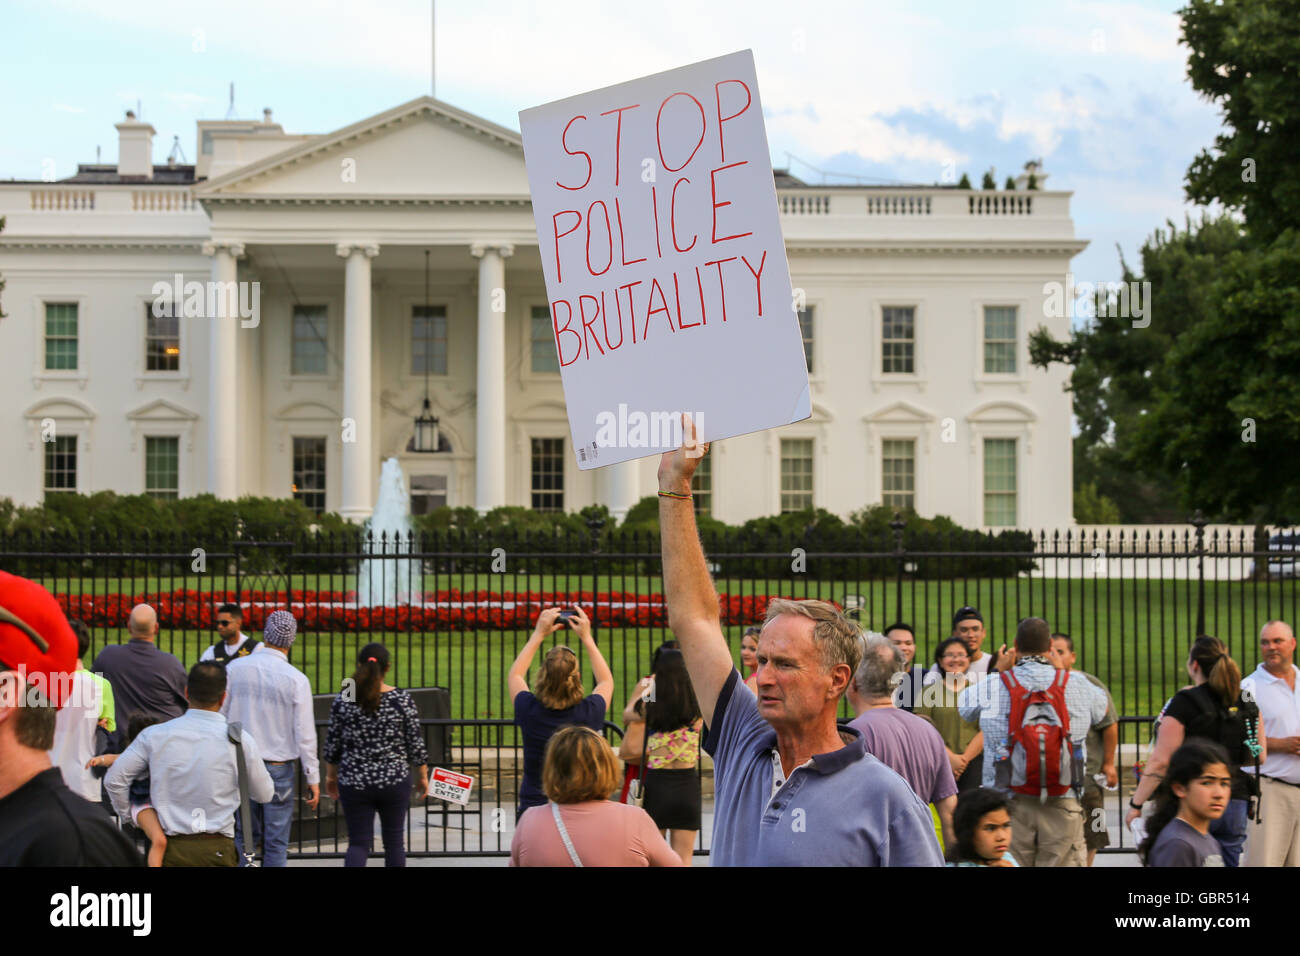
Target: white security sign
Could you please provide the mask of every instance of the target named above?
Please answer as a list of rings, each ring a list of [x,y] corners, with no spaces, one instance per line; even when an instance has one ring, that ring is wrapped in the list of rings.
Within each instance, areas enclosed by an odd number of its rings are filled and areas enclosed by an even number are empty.
[[[680,413],[689,412],[706,442],[806,419],[811,409],[803,344],[793,297],[752,53],[743,51],[522,111],[520,122],[552,324],[578,466],[584,470],[656,454],[682,445]]]

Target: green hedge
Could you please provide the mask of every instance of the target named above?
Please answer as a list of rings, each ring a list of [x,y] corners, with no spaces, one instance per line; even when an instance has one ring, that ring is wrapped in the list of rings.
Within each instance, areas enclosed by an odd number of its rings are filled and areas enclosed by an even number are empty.
[[[172,555],[150,559],[155,573],[183,572],[189,565],[188,551],[200,547],[229,561],[238,552],[244,571],[352,572],[366,531],[334,514],[316,516],[294,499],[247,497],[229,502],[207,495],[173,501],[101,492],[91,495],[51,494],[43,505],[23,508],[0,498],[0,548],[71,554],[83,542],[88,549]],[[847,521],[823,509],[757,518],[735,527],[703,515],[699,520],[700,533],[717,573],[726,577],[800,580],[808,575],[798,568],[800,548],[820,579],[857,580],[892,577],[900,571],[919,578],[1002,577],[1033,569],[1033,536],[1026,532],[982,533],[964,529],[946,517],[923,518],[910,511],[904,514],[901,540],[892,526],[894,510],[874,505],[853,513]],[[473,508],[444,508],[413,518],[417,550],[439,557],[427,561],[428,572],[488,572],[494,547],[514,555],[547,555],[547,573],[623,573],[655,576],[659,573],[658,498],[650,495],[633,505],[622,524],[616,524],[603,504],[564,514],[543,513],[520,507],[500,507],[480,516]],[[293,541],[295,558],[286,568],[283,555],[252,542]],[[90,558],[60,560],[60,573],[79,573]]]

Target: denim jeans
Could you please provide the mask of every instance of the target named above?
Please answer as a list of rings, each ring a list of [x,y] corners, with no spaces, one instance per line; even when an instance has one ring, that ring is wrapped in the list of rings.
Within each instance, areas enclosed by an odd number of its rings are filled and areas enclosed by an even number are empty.
[[[253,851],[261,844],[263,851],[262,867],[287,867],[287,847],[291,827],[297,764],[296,760],[286,763],[277,765],[267,762],[265,766],[273,782],[275,795],[271,802],[263,804],[255,802],[250,803],[253,832]],[[242,864],[243,840],[241,817],[236,813],[236,845]]]
[[[379,814],[384,847],[385,867],[405,867],[404,835],[405,823],[410,803],[412,781],[409,775],[397,784],[386,787],[356,788],[339,784],[340,800],[345,817],[349,840],[344,867],[365,867],[372,847],[375,815]]]
[[[1243,799],[1231,799],[1223,815],[1217,820],[1211,822],[1209,832],[1221,845],[1224,867],[1238,867],[1247,834],[1248,816],[1248,801]]]

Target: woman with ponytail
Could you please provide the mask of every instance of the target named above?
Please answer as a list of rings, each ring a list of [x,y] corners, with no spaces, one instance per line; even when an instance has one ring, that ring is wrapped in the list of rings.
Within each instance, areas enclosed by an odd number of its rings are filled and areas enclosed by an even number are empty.
[[[520,783],[517,819],[530,807],[546,805],[547,797],[543,789],[543,762],[549,740],[562,727],[573,725],[583,726],[601,734],[614,689],[613,674],[593,639],[591,619],[576,605],[563,619],[560,606],[541,610],[534,630],[508,672],[507,685],[514,704],[515,723],[520,727],[523,753],[523,775]],[[531,692],[527,680],[528,670],[540,646],[552,635],[567,626],[576,631],[590,662],[597,683],[592,695],[585,695],[577,653],[565,644],[556,645],[545,654]]]
[[[380,815],[386,866],[405,866],[404,829],[412,791],[412,765],[416,767],[415,793],[422,800],[428,789],[428,756],[416,707],[410,695],[384,682],[391,658],[384,644],[370,643],[359,651],[356,670],[333,703],[324,751],[326,766],[325,793],[342,804],[349,840],[344,866],[364,867],[372,846],[375,813]]]
[[[1224,815],[1230,801],[1232,777],[1228,754],[1222,746],[1204,739],[1192,738],[1174,753],[1163,779],[1155,793],[1155,811],[1148,819],[1146,837],[1137,849],[1144,865],[1152,867],[1220,867],[1224,865],[1220,844],[1210,834],[1211,826]]]
[[[1155,743],[1130,804],[1126,825],[1137,819],[1146,800],[1151,797],[1170,768],[1171,758],[1187,739],[1194,737],[1220,744],[1226,752],[1232,774],[1232,798],[1225,812],[1211,823],[1209,832],[1221,845],[1224,866],[1238,867],[1246,836],[1250,802],[1256,794],[1254,779],[1240,769],[1245,765],[1254,765],[1265,758],[1265,738],[1260,732],[1259,709],[1241,696],[1241,672],[1220,639],[1203,635],[1193,643],[1186,668],[1194,686],[1178,691],[1166,706]]]

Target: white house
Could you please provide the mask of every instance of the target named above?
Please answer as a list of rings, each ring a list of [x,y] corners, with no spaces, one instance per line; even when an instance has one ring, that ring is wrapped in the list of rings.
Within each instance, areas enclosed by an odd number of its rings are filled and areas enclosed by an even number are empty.
[[[6,451],[0,493],[29,505],[56,491],[287,496],[360,520],[371,512],[381,460],[399,458],[417,511],[439,505],[573,510],[600,501],[617,514],[655,488],[655,458],[587,472],[575,467],[518,134],[426,96],[325,135],[294,135],[271,121],[199,121],[196,166],[153,164],[153,128],[129,114],[121,124],[118,165],[86,165],[61,182],[0,182],[0,275],[7,281],[0,324],[0,446]],[[845,515],[866,504],[912,505],[923,515],[946,514],[966,526],[1062,528],[1071,524],[1071,425],[1065,370],[1029,368],[1026,337],[1040,323],[1065,336],[1068,318],[1044,318],[1044,283],[1064,280],[1071,260],[1087,243],[1075,238],[1067,192],[810,186],[778,171],[777,186],[793,283],[806,297],[803,327],[812,383],[813,417],[805,422],[718,443],[697,480],[699,505],[729,523],[811,504]],[[257,319],[203,317],[158,299],[158,287],[239,280]],[[437,452],[413,451],[414,418],[422,411],[426,374],[441,438]],[[505,289],[505,312],[491,307],[496,289]]]

